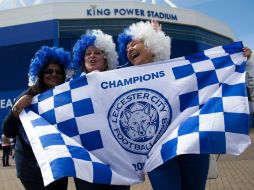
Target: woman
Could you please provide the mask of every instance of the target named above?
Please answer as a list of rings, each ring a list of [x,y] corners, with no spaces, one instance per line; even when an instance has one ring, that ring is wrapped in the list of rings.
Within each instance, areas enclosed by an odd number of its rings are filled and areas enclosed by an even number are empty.
[[[104,33],[100,30],[88,30],[86,34],[81,36],[81,37],[75,44],[73,48],[73,65],[74,69],[75,69],[82,72],[89,73],[93,71],[100,71],[100,72],[117,68],[118,64],[118,57],[117,53],[115,49],[115,45],[112,39],[112,36],[108,35]]]
[[[140,22],[133,24],[122,33],[120,34],[118,39],[119,47],[119,55],[122,60],[122,67],[134,65],[139,65],[159,61],[165,60],[170,58],[170,38],[165,35],[161,30],[161,26],[155,21],[150,22]],[[205,188],[206,180],[208,172],[209,160],[209,154],[187,154],[177,156],[167,161],[167,162],[148,173],[149,178],[153,189],[164,190],[162,189],[185,190],[204,190]],[[244,56],[249,58],[251,54],[251,50],[247,48],[243,48]]]
[[[117,53],[115,49],[115,44],[112,39],[112,36],[108,35],[104,33],[100,30],[89,30],[86,34],[81,37],[76,43],[73,48],[73,62],[75,69],[83,72],[88,73],[96,71],[101,72],[108,70],[116,69],[118,65],[118,57]],[[89,189],[90,190],[126,190],[130,189],[130,186],[112,185],[93,184],[76,178],[75,181],[76,189],[79,190]]]
[[[24,108],[28,107],[31,103],[33,96],[34,96],[58,85],[64,83],[65,79],[66,79],[65,70],[70,67],[70,54],[61,48],[43,46],[36,53],[34,59],[31,60],[28,76],[29,76],[29,88],[17,98],[17,100],[12,108],[12,109],[5,119],[3,123],[3,133],[8,137],[12,138],[16,137],[15,154],[15,159],[17,175],[26,190],[67,190],[68,178],[62,178],[56,181],[45,187],[44,186],[42,177],[41,172],[23,127],[19,118],[19,115]]]

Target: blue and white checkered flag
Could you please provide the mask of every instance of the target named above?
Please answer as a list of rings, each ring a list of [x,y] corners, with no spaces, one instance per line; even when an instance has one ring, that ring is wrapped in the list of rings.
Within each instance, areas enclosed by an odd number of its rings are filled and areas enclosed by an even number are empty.
[[[131,185],[143,181],[146,172],[150,171],[177,155],[184,154],[231,154],[238,155],[244,151],[250,143],[250,139],[248,135],[248,120],[249,114],[248,101],[246,96],[245,77],[246,60],[243,56],[241,43],[237,42],[226,46],[219,46],[191,56],[150,64],[103,72],[95,72],[81,76],[33,98],[33,104],[21,114],[21,119],[42,172],[45,185],[64,176],[73,176],[94,183]]]

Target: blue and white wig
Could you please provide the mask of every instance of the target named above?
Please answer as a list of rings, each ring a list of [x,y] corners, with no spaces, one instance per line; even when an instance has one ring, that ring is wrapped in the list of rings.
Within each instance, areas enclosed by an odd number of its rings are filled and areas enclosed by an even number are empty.
[[[154,56],[154,62],[163,60],[170,59],[171,49],[171,41],[170,37],[166,36],[164,32],[160,30],[155,30],[149,21],[145,22],[141,21],[133,24],[124,30],[118,37],[119,52],[120,63],[119,67],[125,67],[130,66],[132,65],[130,61],[129,60],[128,61],[126,48],[129,43],[134,40],[142,40],[144,43],[145,47],[149,49]]]
[[[28,86],[33,86],[38,81],[38,77],[41,70],[44,66],[52,61],[56,62],[63,66],[66,72],[71,66],[71,57],[70,53],[66,51],[62,48],[54,47],[42,46],[35,54],[34,58],[31,61],[28,74],[29,81]]]
[[[94,46],[104,52],[106,59],[108,67],[108,70],[111,70],[117,68],[118,64],[118,55],[116,51],[115,43],[113,41],[112,36],[109,35],[104,33],[100,30],[88,30],[85,35],[82,35],[81,38],[76,43],[73,48],[73,67],[76,68],[81,68],[83,67],[84,57],[86,51],[89,46]]]

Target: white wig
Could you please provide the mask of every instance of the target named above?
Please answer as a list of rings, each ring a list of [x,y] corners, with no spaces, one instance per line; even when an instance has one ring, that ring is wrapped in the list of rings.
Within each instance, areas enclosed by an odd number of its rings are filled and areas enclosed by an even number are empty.
[[[142,21],[137,23],[132,24],[129,28],[125,29],[123,33],[119,35],[118,41],[119,45],[119,56],[125,58],[127,58],[126,54],[127,56],[126,48],[129,42],[133,40],[141,40],[143,41],[145,46],[149,49],[154,56],[154,61],[159,61],[163,60],[168,59],[170,58],[171,48],[171,40],[169,36],[166,36],[164,32],[160,30],[155,30],[149,21],[145,22]],[[128,62],[128,60],[125,61]]]
[[[92,45],[96,47],[104,52],[106,57],[108,66],[108,70],[111,70],[117,68],[118,64],[118,55],[115,48],[115,44],[113,41],[112,36],[109,35],[104,33],[100,30],[88,30],[86,34],[82,36],[81,35],[81,39],[77,41],[73,48],[73,61],[74,67],[78,67],[82,66],[83,62],[83,58],[86,51],[88,47]]]

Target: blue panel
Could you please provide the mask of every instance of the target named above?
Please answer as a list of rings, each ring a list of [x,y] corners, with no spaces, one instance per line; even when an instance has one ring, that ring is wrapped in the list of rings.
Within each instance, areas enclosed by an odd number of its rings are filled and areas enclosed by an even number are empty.
[[[246,84],[245,83],[241,83],[241,84],[230,85],[226,84],[222,84],[222,95],[223,97],[234,96],[243,96],[243,97],[247,96],[246,88]]]
[[[56,133],[54,134],[50,134],[42,136],[39,137],[42,145],[44,149],[45,148],[50,146],[59,145],[65,145],[65,143],[61,135],[62,134]]]
[[[27,108],[36,113],[39,113],[38,107],[38,103],[34,103],[36,104],[33,104],[28,107]]]
[[[222,98],[218,97],[213,97],[209,99],[202,107],[200,111],[200,114],[204,114],[215,113],[222,112],[224,111],[223,108]]]
[[[231,59],[230,56],[225,56],[221,57],[212,59],[212,61],[214,65],[215,69],[219,69],[227,67],[234,65],[234,64]]]
[[[70,81],[70,88],[73,89],[88,85],[87,78],[85,75],[83,76],[82,76],[78,78],[74,79]]]
[[[66,135],[70,137],[76,136],[80,134],[79,133],[77,125],[75,118],[74,118],[58,123],[57,126],[58,130],[65,134]]]
[[[186,56],[184,57],[192,63],[198,62],[206,60],[210,59],[209,58],[205,56],[204,52],[201,52],[197,53],[193,55]]]
[[[70,176],[76,176],[75,167],[74,163],[72,159],[67,157],[63,157],[63,158],[54,159],[54,160],[50,162],[50,166],[52,171],[53,176],[55,180],[61,178],[61,177]],[[69,167],[66,167],[67,166]]]
[[[61,93],[54,96],[54,106],[55,108],[66,105],[72,102],[71,92],[70,91],[66,91],[66,92]]]
[[[225,153],[226,151],[226,145],[225,132],[200,132],[199,136],[200,138],[200,153],[204,154],[211,153]]]
[[[172,70],[174,74],[175,79],[179,79],[192,75],[194,73],[194,69],[193,69],[192,65],[188,64],[189,65],[185,65],[177,67],[172,68]]]
[[[244,62],[244,63],[239,66],[240,65],[236,65],[235,68],[235,72],[242,73],[244,73],[246,70],[246,62]]]
[[[40,118],[33,120],[31,122],[33,126],[33,127],[42,126],[50,125],[45,119],[40,117]]]
[[[90,98],[86,98],[88,99],[84,99],[73,103],[74,116],[77,117],[83,116],[86,115],[93,114],[94,112],[93,106],[92,102]]]
[[[249,129],[248,125],[249,119],[249,114],[241,113],[224,113],[224,115],[225,131],[228,132],[244,134],[248,135],[249,133]],[[235,124],[237,123],[238,125]],[[238,124],[241,123],[240,125]]]
[[[199,118],[198,116],[195,116],[187,118],[184,122],[181,123],[178,131],[178,136],[180,136],[188,134],[195,132],[197,132],[199,129]]]
[[[51,110],[50,110],[42,114],[41,113],[41,117],[45,118],[49,123],[53,125],[56,124],[56,121],[54,109],[53,109]]]
[[[0,32],[0,36],[2,36],[0,39],[0,46],[5,46],[9,45],[25,43],[39,41],[47,40],[51,39],[54,39],[58,36],[56,36],[58,28],[57,21],[55,20],[51,20],[49,21],[45,21],[32,23],[13,26],[5,27],[1,28]]]
[[[93,179],[94,177],[93,182],[95,183],[110,184],[111,182],[112,175],[112,171],[110,170],[108,166],[105,165],[100,163],[95,163],[94,161],[93,166]]]
[[[224,49],[227,53],[232,54],[239,52],[239,49],[240,51],[243,47],[243,46],[242,42],[234,42],[234,43],[227,45],[223,46]]]
[[[91,158],[88,152],[85,148],[76,146],[67,145],[67,147],[70,153],[72,158],[75,158],[87,161],[91,161]]]
[[[51,89],[43,93],[38,96],[38,101],[40,102],[49,98],[53,96],[53,90]]]
[[[199,101],[198,92],[196,91],[188,93],[180,95],[179,94],[180,106],[180,110],[181,112],[188,108],[192,107],[197,106],[199,105]]]
[[[178,139],[176,138],[174,139],[173,139],[169,141],[162,145],[161,154],[161,158],[162,156],[163,162],[164,162],[170,159],[176,155],[177,147]]]
[[[214,70],[212,71],[208,71],[200,72],[196,73],[197,80],[198,84],[198,89],[201,89],[207,87],[207,86],[219,83],[217,76],[215,71]]]
[[[98,130],[94,131],[80,135],[81,142],[83,146],[84,147],[89,151],[90,151],[103,148],[103,145],[100,132],[101,131]]]

